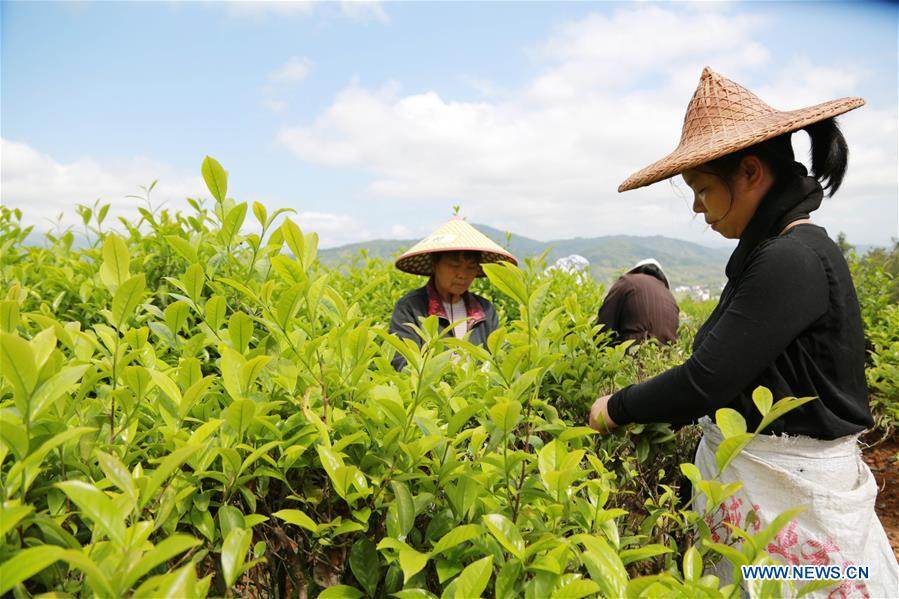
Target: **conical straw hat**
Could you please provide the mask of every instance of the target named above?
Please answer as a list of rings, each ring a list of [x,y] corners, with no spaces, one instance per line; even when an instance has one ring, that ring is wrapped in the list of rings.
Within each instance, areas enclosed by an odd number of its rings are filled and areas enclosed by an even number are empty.
[[[517,261],[515,257],[462,219],[456,217],[446,223],[409,249],[398,258],[395,264],[398,269],[408,273],[428,276],[433,273],[432,254],[436,252],[455,251],[474,251],[481,252],[481,263],[493,263],[505,260],[517,266]],[[484,276],[482,270],[477,276]]]
[[[846,112],[864,105],[864,100],[856,97],[843,98],[792,111],[779,111],[769,106],[750,91],[706,67],[703,71],[696,91],[687,109],[679,145],[672,153],[627,178],[618,188],[619,192],[635,189],[666,179],[712,160],[786,133]]]

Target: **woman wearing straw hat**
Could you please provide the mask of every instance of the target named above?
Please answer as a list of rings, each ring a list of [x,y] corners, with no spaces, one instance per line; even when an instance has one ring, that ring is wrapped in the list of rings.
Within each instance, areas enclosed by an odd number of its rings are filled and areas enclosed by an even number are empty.
[[[718,233],[739,242],[726,267],[727,282],[718,305],[696,335],[690,360],[649,380],[598,399],[591,409],[590,425],[600,431],[633,422],[668,422],[678,426],[699,419],[704,434],[695,459],[703,478],[743,482],[745,486],[723,504],[704,511],[716,542],[737,542],[724,522],[745,523],[751,533],[791,507],[806,507],[764,549],[788,565],[869,565],[871,579],[841,583],[841,596],[899,596],[899,569],[874,508],[877,486],[858,449],[857,435],[873,425],[865,379],[865,343],[856,293],[843,254],[822,228],[811,223],[809,214],[820,206],[825,190],[831,195],[840,187],[847,165],[848,147],[833,117],[864,105],[861,98],[845,98],[794,111],[776,111],[746,89],[706,68],[687,110],[679,147],[666,157],[628,177],[618,191],[642,187],[680,174],[694,194],[693,208]],[[761,384],[775,396],[816,397],[772,423],[720,475],[714,457],[723,435],[710,418],[719,407],[737,409],[753,431],[762,419],[752,400],[752,391]],[[801,128],[811,137],[811,174],[794,159],[790,137]],[[724,580],[730,580],[730,566],[724,561],[716,572]],[[702,511],[705,497],[696,496],[696,508]]]
[[[505,261],[517,264],[515,257],[460,218],[453,218],[403,254],[396,260],[396,267],[401,271],[429,277],[426,284],[402,297],[396,304],[390,324],[390,332],[400,337],[414,340],[420,347],[423,342],[412,326],[418,326],[420,317],[437,315],[443,329],[456,322],[451,334],[459,339],[468,335],[469,342],[486,347],[487,337],[498,328],[498,318],[493,305],[484,298],[469,292],[468,288],[476,277],[485,276],[480,264]],[[405,365],[405,359],[397,353],[391,364],[400,371]]]

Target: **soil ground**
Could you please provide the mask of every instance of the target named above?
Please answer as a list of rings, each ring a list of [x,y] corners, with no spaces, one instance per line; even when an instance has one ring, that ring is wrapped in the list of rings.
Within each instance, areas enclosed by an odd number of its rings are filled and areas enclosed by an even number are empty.
[[[899,561],[899,463],[897,459],[899,455],[899,438],[894,437],[872,447],[863,450],[863,456],[873,473],[878,484],[878,494],[875,509],[891,543],[894,553]]]

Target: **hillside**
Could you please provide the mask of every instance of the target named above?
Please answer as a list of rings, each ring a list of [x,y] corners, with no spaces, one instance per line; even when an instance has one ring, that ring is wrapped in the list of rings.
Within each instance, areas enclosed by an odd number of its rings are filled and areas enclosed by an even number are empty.
[[[617,277],[621,272],[641,259],[652,257],[658,260],[668,274],[673,287],[684,285],[691,286],[697,285],[708,286],[716,290],[724,283],[724,267],[732,250],[725,248],[712,248],[681,240],[660,236],[643,237],[623,235],[555,240],[544,242],[513,234],[507,237],[506,233],[484,225],[474,225],[479,230],[502,246],[507,248],[521,260],[536,257],[548,251],[546,259],[549,264],[562,257],[573,254],[579,254],[590,260],[592,277],[600,281],[610,281]],[[417,240],[375,240],[322,250],[318,253],[323,263],[331,266],[356,260],[363,249],[369,256],[390,260]]]

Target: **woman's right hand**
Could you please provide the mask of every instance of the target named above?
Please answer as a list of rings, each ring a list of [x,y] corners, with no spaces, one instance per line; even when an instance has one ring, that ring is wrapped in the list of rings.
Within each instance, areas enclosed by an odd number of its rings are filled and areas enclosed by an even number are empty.
[[[591,408],[588,425],[602,434],[608,434],[612,429],[617,427],[617,425],[608,414],[608,402],[612,395],[607,395],[601,397],[596,400]]]

